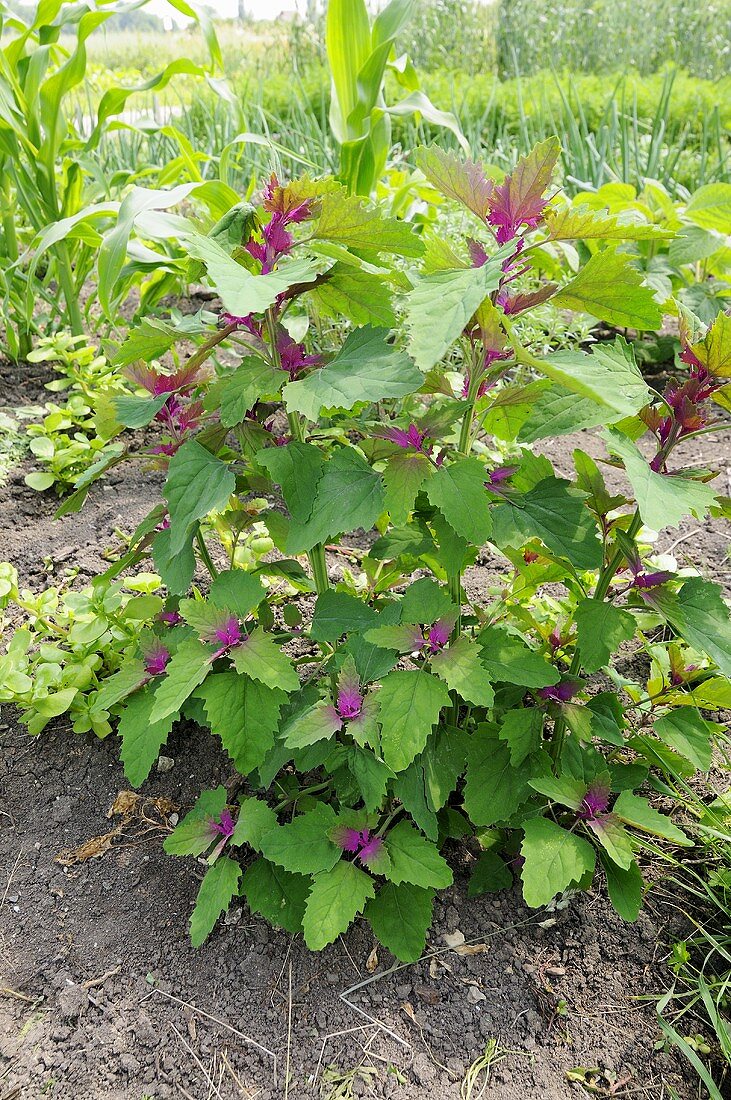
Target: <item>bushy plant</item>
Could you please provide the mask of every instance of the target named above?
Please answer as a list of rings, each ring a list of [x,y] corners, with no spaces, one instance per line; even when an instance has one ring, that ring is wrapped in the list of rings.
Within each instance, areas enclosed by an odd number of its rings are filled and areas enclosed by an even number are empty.
[[[644,887],[638,860],[648,837],[681,846],[691,841],[638,787],[664,789],[663,775],[707,771],[718,726],[703,713],[728,701],[731,633],[719,586],[647,556],[647,534],[725,509],[709,471],[683,467],[682,441],[718,426],[712,408],[729,400],[731,317],[721,312],[709,328],[681,306],[678,379],[661,395],[648,387],[624,338],[538,357],[521,339],[523,316],[547,301],[641,332],[659,328],[662,310],[626,243],[668,240],[669,229],[563,203],[551,188],[559,144],[552,138],[535,147],[499,185],[477,164],[431,148],[420,151],[417,163],[433,187],[468,210],[475,231],[465,240],[416,231],[327,179],[268,183],[261,205],[241,204],[206,236],[192,223],[181,235],[192,271],[203,273],[223,302],[217,324],[144,323],[119,349],[139,390],[115,401],[119,422],[139,426],[161,415],[170,422],[164,502],[140,528],[120,569],[149,552],[170,595],[151,635],[101,688],[96,705],[119,716],[122,758],[131,784],[142,784],[178,718],[187,715],[219,737],[240,779],[240,793],[207,790],[165,843],[169,853],[207,857],[209,865],[190,924],[193,943],[201,943],[236,894],[244,893],[250,908],[321,949],[363,912],[379,940],[403,960],[419,957],[429,928],[434,893],[453,881],[443,848],[472,837],[472,895],[504,887],[518,874],[527,903],[541,906],[565,891],[588,888],[600,865],[614,907],[630,921],[639,913]],[[211,515],[278,492],[262,518],[279,553],[251,569],[223,568],[207,543]],[[574,480],[561,477],[531,443],[602,424],[610,464],[624,470],[632,495],[608,490],[598,463],[577,449]],[[469,597],[463,578],[487,545],[501,575],[498,588]],[[149,365],[181,337],[198,343],[193,356],[174,373]],[[650,658],[650,674],[639,682],[620,669],[627,645]],[[577,269],[567,281],[557,256],[575,241]],[[350,566],[340,570],[328,556],[340,542]],[[210,577],[190,589],[200,563]]]
[[[19,587],[17,572],[10,562],[0,562],[0,620],[4,628],[22,619],[0,661],[0,704],[13,703],[30,733],[38,736],[51,720],[65,714],[77,733],[92,732],[102,738],[111,732],[109,713],[96,704],[100,684],[118,669],[126,653],[137,650],[163,607],[160,579],[153,574],[142,574],[112,583],[105,577],[79,591],[72,588],[67,579],[38,593]]]

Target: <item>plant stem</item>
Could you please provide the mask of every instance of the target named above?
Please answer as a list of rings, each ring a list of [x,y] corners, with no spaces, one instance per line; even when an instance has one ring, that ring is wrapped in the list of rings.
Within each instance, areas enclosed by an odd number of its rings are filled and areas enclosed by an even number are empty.
[[[330,588],[326,561],[324,544],[318,543],[306,554],[313,574],[317,594],[321,595]],[[276,321],[271,308],[266,311],[266,323],[270,344],[270,356],[275,366],[281,369],[281,362],[277,346]],[[293,412],[287,412],[291,437],[297,442],[304,442],[305,437],[302,422],[298,414]]]
[[[218,575],[218,571],[213,562],[200,529],[196,533],[195,539],[201,559],[205,565],[212,579],[215,580]]]
[[[190,369],[196,368],[204,362],[213,348],[219,344],[236,330],[236,323],[233,323],[217,330],[203,343],[199,349],[190,356],[185,365]]]
[[[617,549],[610,560],[601,570],[593,597],[596,600],[605,600],[610,585],[624,557],[622,549]],[[550,746],[550,754],[555,764],[559,760],[565,739],[566,721],[562,716],[556,719]],[[581,671],[581,652],[577,645],[575,649],[569,671],[569,676],[576,676]],[[633,539],[642,525],[642,520],[638,509],[634,515],[627,531],[628,538]]]
[[[73,335],[84,335],[83,322],[73,277],[73,271],[69,252],[65,241],[61,241],[57,245],[56,253],[59,272],[59,279],[66,304],[69,324]]]

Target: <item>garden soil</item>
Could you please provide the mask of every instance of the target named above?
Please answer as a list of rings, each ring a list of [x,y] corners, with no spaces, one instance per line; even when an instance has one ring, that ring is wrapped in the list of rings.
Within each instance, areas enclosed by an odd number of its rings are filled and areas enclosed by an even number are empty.
[[[470,851],[455,846],[446,853],[455,871],[455,886],[435,900],[435,918],[423,960],[399,967],[362,922],[319,955],[308,952],[299,938],[273,929],[237,901],[203,948],[191,949],[186,926],[204,868],[191,859],[173,860],[161,848],[172,821],[189,809],[201,789],[232,779],[232,769],[217,741],[189,724],[179,724],[165,750],[170,770],[153,772],[139,801],[129,795],[114,735],[103,741],[74,734],[62,719],[31,740],[7,708],[0,717],[0,1100],[109,1100],[337,1098],[552,1100],[593,1095],[661,1100],[699,1096],[692,1072],[676,1052],[661,1049],[653,1004],[673,980],[666,963],[670,945],[688,929],[679,898],[655,867],[644,868],[653,885],[638,923],[627,926],[613,912],[601,887],[555,911],[525,909],[518,892],[467,898]],[[115,529],[130,531],[158,498],[161,478],[132,465],[95,486],[82,513],[54,523],[55,498],[31,492],[16,473],[0,491],[5,521],[1,557],[15,562],[23,583],[35,588],[77,567],[81,584],[105,565],[100,552],[118,545]],[[681,564],[690,559],[712,580],[729,583],[728,537],[710,524],[690,524],[664,537]],[[597,434],[583,433],[551,445],[549,455],[559,471],[569,472],[573,446],[603,454]],[[7,369],[2,404],[30,404],[44,393]],[[500,579],[497,563],[487,558],[471,570],[466,582],[476,599]],[[691,454],[696,465],[719,465],[720,441],[706,436]],[[478,1058],[491,1063],[468,1092],[464,1077]]]

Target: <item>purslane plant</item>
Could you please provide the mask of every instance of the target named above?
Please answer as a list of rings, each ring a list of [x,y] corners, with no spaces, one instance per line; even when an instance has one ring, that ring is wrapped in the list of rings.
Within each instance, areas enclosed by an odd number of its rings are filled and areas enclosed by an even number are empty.
[[[259,206],[238,206],[206,237],[191,226],[185,237],[192,272],[203,273],[223,303],[216,325],[201,321],[188,364],[172,373],[150,363],[192,332],[161,321],[132,331],[118,353],[138,389],[115,402],[118,420],[137,427],[156,419],[168,432],[154,459],[167,465],[163,504],[139,530],[121,567],[150,552],[170,596],[149,638],[101,688],[96,705],[120,716],[121,753],[129,781],[142,784],[178,718],[189,717],[219,738],[241,782],[205,792],[165,843],[170,854],[205,856],[209,864],[191,921],[192,942],[201,943],[237,893],[257,912],[322,949],[363,913],[378,939],[402,960],[416,959],[424,948],[435,892],[453,881],[443,846],[467,839],[474,861],[470,893],[501,889],[519,874],[527,903],[539,907],[567,890],[588,888],[600,863],[611,900],[625,919],[637,917],[644,889],[638,861],[647,838],[688,846],[686,834],[637,790],[644,784],[667,792],[673,776],[708,770],[717,727],[705,713],[729,702],[731,634],[719,586],[646,557],[646,533],[725,511],[709,471],[683,468],[682,441],[717,427],[731,375],[731,317],[721,313],[709,329],[683,309],[677,382],[660,395],[645,383],[625,338],[538,358],[521,340],[521,316],[547,300],[639,332],[659,328],[662,311],[624,244],[668,237],[650,223],[564,205],[551,183],[559,143],[543,142],[498,184],[476,164],[432,148],[420,151],[419,166],[434,186],[474,215],[474,233],[465,241],[425,237],[329,180],[270,181]],[[249,569],[222,569],[207,517],[266,495],[273,503],[263,518],[278,555]],[[601,424],[611,466],[624,470],[631,495],[608,490],[596,460],[577,449],[570,482],[531,444]],[[542,281],[561,242],[600,242],[567,283]],[[487,546],[500,576],[499,592],[469,597],[463,577]],[[628,648],[652,660],[647,683],[636,684],[616,666]],[[499,464],[485,460],[497,443],[509,457]],[[199,564],[210,579],[191,589]]]

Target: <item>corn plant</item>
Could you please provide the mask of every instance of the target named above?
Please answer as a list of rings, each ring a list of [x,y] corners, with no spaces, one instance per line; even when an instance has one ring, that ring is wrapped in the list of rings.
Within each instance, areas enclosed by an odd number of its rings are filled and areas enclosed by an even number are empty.
[[[415,4],[413,0],[392,0],[378,15],[371,26],[365,0],[329,0],[327,15],[326,45],[332,76],[330,124],[339,146],[340,157],[339,176],[350,192],[367,195],[373,192],[385,166],[391,147],[391,117],[422,116],[435,125],[451,131],[463,147],[469,151],[455,116],[436,109],[419,87],[418,78],[406,55],[391,61],[396,39],[408,21]],[[384,93],[384,77],[389,66],[408,93],[394,105],[387,106]]]
[[[133,93],[162,87],[180,73],[204,77],[206,69],[181,59],[136,87],[112,86],[102,97],[88,135],[78,134],[71,125],[69,110],[73,95],[84,80],[87,62],[86,40],[98,27],[129,5],[102,0],[75,5],[58,0],[43,0],[25,17],[0,0],[0,206],[3,227],[2,266],[3,312],[8,321],[5,349],[14,359],[28,353],[40,302],[51,322],[65,326],[75,335],[83,334],[81,296],[93,267],[101,238],[99,229],[113,223],[120,205],[107,197],[93,155],[110,120],[124,111],[127,100]],[[213,29],[206,24],[213,65],[220,57]],[[196,14],[185,0],[170,0],[174,8],[190,17]]]

